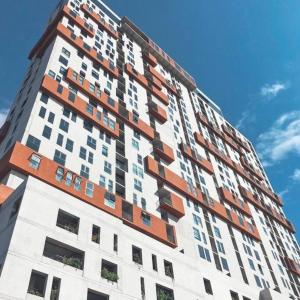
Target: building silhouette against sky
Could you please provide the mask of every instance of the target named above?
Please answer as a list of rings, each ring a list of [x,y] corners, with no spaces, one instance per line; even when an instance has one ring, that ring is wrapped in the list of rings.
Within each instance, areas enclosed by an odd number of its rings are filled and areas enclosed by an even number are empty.
[[[126,17],[120,18],[103,3],[96,0],[60,1],[40,39],[29,54],[31,64],[0,133],[0,299],[103,300],[111,299],[190,300],[210,299],[225,300],[273,300],[299,299],[300,291],[299,247],[294,235],[295,229],[283,213],[283,200],[274,192],[251,143],[224,118],[220,108],[197,88],[195,81],[190,75]]]

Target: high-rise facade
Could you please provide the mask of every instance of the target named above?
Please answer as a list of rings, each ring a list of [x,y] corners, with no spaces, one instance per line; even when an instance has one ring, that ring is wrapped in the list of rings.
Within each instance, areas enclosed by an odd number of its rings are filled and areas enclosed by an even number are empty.
[[[193,78],[126,17],[120,18],[103,3],[97,0],[66,0],[60,2],[51,17],[44,33],[29,55],[31,64],[0,134],[0,299],[103,300],[111,299],[190,300],[210,299],[225,300],[273,300],[300,299],[300,251],[293,226],[284,215],[282,200],[273,190],[251,143],[224,118],[219,107],[198,89]]]

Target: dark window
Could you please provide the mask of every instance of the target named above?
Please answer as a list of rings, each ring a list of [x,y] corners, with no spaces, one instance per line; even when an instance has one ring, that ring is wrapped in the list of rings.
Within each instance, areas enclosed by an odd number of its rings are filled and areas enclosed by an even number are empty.
[[[50,300],[59,300],[60,287],[61,283],[61,279],[56,277],[53,277],[53,279],[51,289]]]
[[[46,288],[47,280],[48,275],[34,270],[32,270],[32,271],[28,288],[28,293],[34,295],[41,297],[44,297]]]
[[[58,84],[57,91],[59,94],[62,94],[63,90],[63,86],[60,84]]]
[[[169,277],[174,278],[173,266],[171,262],[164,260],[164,263],[165,275]]]
[[[57,226],[75,234],[78,234],[79,224],[80,219],[79,218],[64,211],[60,209],[59,210],[56,225]]]
[[[209,280],[205,278],[203,278],[205,290],[207,294],[213,295],[213,292],[210,280]]]
[[[46,113],[46,108],[45,107],[41,107],[39,112],[39,116],[42,118],[44,118]]]
[[[153,270],[157,271],[158,270],[157,265],[157,259],[156,255],[152,254],[152,264]]]
[[[70,124],[66,121],[62,119],[61,119],[59,128],[67,133],[68,133],[69,125]]]
[[[64,57],[61,55],[60,54],[59,61],[59,62],[66,66],[68,66],[68,60]]]
[[[113,282],[117,282],[119,278],[118,275],[117,265],[108,261],[102,259],[101,276],[101,277]]]
[[[66,145],[66,150],[69,150],[67,151],[72,152],[73,151],[73,147],[74,143],[72,140],[68,139],[67,138]]]
[[[51,135],[52,129],[46,125],[45,124],[43,131],[42,136],[48,139],[50,139]]]
[[[48,118],[48,123],[49,121],[52,125],[53,123],[55,118],[55,114],[52,112],[50,112]]]
[[[167,299],[168,300],[174,300],[174,294],[173,290],[170,289],[160,285],[156,284],[156,288],[157,300]]]
[[[80,150],[79,157],[85,160],[86,160],[86,158],[87,150],[85,148],[81,147],[80,146]]]
[[[92,232],[92,241],[98,244],[100,244],[100,227],[95,225],[93,225]]]
[[[239,297],[237,293],[233,291],[230,291],[231,297],[232,300],[239,300]]]
[[[116,234],[114,234],[113,245],[113,249],[116,253],[118,250],[118,235]]]
[[[58,134],[57,141],[57,145],[62,146],[63,144],[63,138],[64,138],[62,134]]]
[[[46,104],[48,103],[49,96],[45,94],[42,94],[40,100],[42,102]]]
[[[32,150],[33,148],[33,150],[38,152],[39,150],[40,145],[41,141],[33,136],[31,135],[29,135],[27,141],[26,146],[30,147]]]
[[[143,264],[142,255],[142,249],[139,248],[135,246],[132,246],[132,260],[136,263],[140,264],[141,265]]]
[[[46,240],[43,255],[44,256],[75,268],[83,270],[84,264],[84,252],[78,249],[72,247],[63,243],[56,241],[47,237]]]
[[[143,277],[140,278],[141,289],[141,293],[142,299],[145,299],[145,281]]]
[[[88,300],[109,300],[109,296],[95,291],[88,290],[87,299]]]
[[[54,162],[55,161],[59,164],[63,165],[63,166],[65,165],[66,155],[63,153],[57,150],[55,150],[54,158]]]

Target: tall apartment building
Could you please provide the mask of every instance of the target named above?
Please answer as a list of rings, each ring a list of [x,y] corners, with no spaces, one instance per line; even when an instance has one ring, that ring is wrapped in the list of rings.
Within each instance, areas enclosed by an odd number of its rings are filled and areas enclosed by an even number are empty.
[[[60,2],[51,17],[44,33],[29,55],[31,62],[29,69],[0,133],[0,299],[103,300],[132,300],[136,299],[157,300],[251,300],[275,300],[300,299],[300,249],[295,237],[295,229],[284,215],[282,199],[275,194],[251,143],[224,118],[219,107],[198,89],[193,78],[126,17],[120,18],[103,3],[97,0],[66,0]]]

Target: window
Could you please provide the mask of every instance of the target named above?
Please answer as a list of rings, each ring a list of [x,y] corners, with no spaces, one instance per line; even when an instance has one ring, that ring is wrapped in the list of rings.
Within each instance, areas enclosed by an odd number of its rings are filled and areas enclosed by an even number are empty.
[[[197,215],[193,214],[193,218],[194,224],[199,225],[203,226],[202,225],[202,222],[200,217]]]
[[[92,241],[95,243],[100,244],[100,227],[95,225],[93,225],[92,232]]]
[[[39,156],[36,154],[32,154],[29,160],[29,164],[31,168],[36,169],[38,169],[40,164],[41,159],[40,156]]]
[[[216,243],[218,251],[219,252],[225,254],[225,251],[223,243],[217,240]]]
[[[51,289],[50,300],[59,300],[60,287],[61,283],[61,279],[56,277],[53,277],[53,279]]]
[[[27,146],[37,152],[39,151],[39,149],[41,141],[33,136],[31,135],[29,135],[27,140],[26,145]]]
[[[74,187],[76,191],[80,191],[81,190],[81,186],[82,178],[77,176],[76,175],[74,182]]]
[[[108,154],[108,147],[104,145],[102,147],[102,155],[106,156],[107,158]]]
[[[100,175],[99,184],[101,186],[105,188],[106,184],[106,178],[104,176]]]
[[[88,136],[87,139],[87,145],[93,149],[96,150],[96,140],[90,136]]]
[[[117,265],[103,259],[102,258],[101,276],[101,277],[113,282],[117,282],[119,278],[118,276]]]
[[[71,186],[73,181],[73,173],[69,171],[66,173],[65,179],[65,183],[67,186]]]
[[[52,129],[46,125],[45,124],[43,131],[42,136],[48,139],[50,139],[51,135]]]
[[[94,191],[94,184],[90,182],[86,182],[86,195],[91,198],[93,197]]]
[[[91,164],[93,164],[94,158],[94,154],[91,152],[89,152],[88,158],[88,162]]]
[[[165,275],[169,277],[174,278],[173,266],[171,262],[164,260],[164,263]]]
[[[132,139],[132,144],[133,148],[136,148],[134,149],[139,150],[139,142],[134,139]]]
[[[63,135],[59,133],[57,139],[57,143],[56,141],[57,145],[62,146],[63,145],[63,141],[64,137]]]
[[[214,227],[214,230],[216,237],[221,238],[221,235],[220,231],[218,227]]]
[[[157,265],[157,259],[156,255],[152,254],[152,266],[154,271],[157,271],[158,270]]]
[[[118,250],[118,235],[116,234],[114,234],[113,243],[113,249],[116,253]]]
[[[70,152],[73,152],[73,148],[74,142],[72,140],[68,139],[67,138],[66,145],[66,150]]]
[[[63,180],[64,174],[64,169],[60,167],[58,167],[56,171],[56,179],[59,183],[60,182]]]
[[[44,248],[43,255],[44,256],[62,263],[62,264],[71,266],[72,267],[78,269],[83,270],[84,266],[84,252],[78,249],[74,248],[70,246],[47,237],[46,240]]]
[[[109,174],[113,173],[112,172],[112,166],[109,162],[105,161],[104,164],[104,171]]]
[[[81,147],[80,146],[80,150],[79,157],[85,160],[86,160],[87,150],[85,148]]]
[[[62,119],[61,119],[60,123],[59,128],[67,133],[68,133],[69,127],[69,123],[66,121]]]
[[[42,102],[46,104],[48,103],[49,96],[45,94],[42,94],[40,100]]]
[[[106,192],[104,198],[104,203],[107,207],[108,206],[112,208],[115,208],[115,197],[112,193]]]
[[[41,107],[39,112],[39,116],[42,118],[44,118],[46,113],[46,108],[45,107]]]
[[[147,210],[147,206],[146,199],[145,198],[141,198],[141,205],[143,210]]]
[[[255,271],[255,267],[254,263],[252,259],[248,258],[248,261],[251,269]]]
[[[64,66],[68,66],[68,60],[64,57],[61,55],[60,54],[59,61],[59,62],[63,64]]]
[[[143,160],[141,155],[139,153],[137,156],[137,160],[140,165],[143,165]]]
[[[82,164],[81,167],[80,175],[85,178],[88,179],[89,179],[89,167],[86,166]]]
[[[134,188],[139,191],[142,192],[142,182],[136,179],[134,179]]]
[[[262,285],[260,279],[257,275],[254,275],[255,280],[258,287],[261,288],[262,288]]]
[[[203,278],[204,285],[205,289],[205,292],[210,295],[213,295],[213,292],[210,280],[209,280],[205,278]]]
[[[135,246],[132,246],[132,258],[133,262],[134,262],[141,265],[143,264],[142,255],[142,249],[139,248]]]
[[[48,122],[52,124],[54,123],[55,115],[53,112],[50,112],[48,118]]]
[[[66,155],[58,150],[55,150],[54,158],[54,162],[55,161],[59,164],[63,165],[64,167],[66,159]]]
[[[223,257],[221,257],[221,261],[223,269],[227,271],[229,271],[229,268],[227,260]]]
[[[143,224],[147,226],[151,226],[151,216],[145,212],[143,211],[141,215],[142,220]]]
[[[70,58],[70,51],[69,51],[65,48],[63,46],[62,51],[62,52],[66,57]]]
[[[145,299],[145,281],[144,277],[140,277],[141,291],[142,300],[143,299]]]
[[[97,291],[88,290],[87,299],[88,300],[109,300],[109,296],[101,293],[95,292]]]
[[[34,270],[32,270],[32,271],[28,288],[28,293],[40,297],[44,297],[47,283],[47,279],[48,275]]]
[[[239,300],[239,297],[237,293],[232,291],[230,291],[231,297],[232,300]]]
[[[194,237],[196,239],[200,241],[201,241],[201,237],[200,232],[198,229],[193,227]]]
[[[64,229],[72,233],[77,234],[78,234],[79,226],[79,218],[60,209],[59,210],[56,225],[56,226]]]
[[[160,285],[156,284],[156,288],[157,300],[165,299],[170,300],[174,300],[174,294],[173,290],[170,289]]]
[[[199,254],[201,258],[206,260],[210,262],[211,262],[211,258],[210,255],[209,250],[199,245],[198,246]]]

